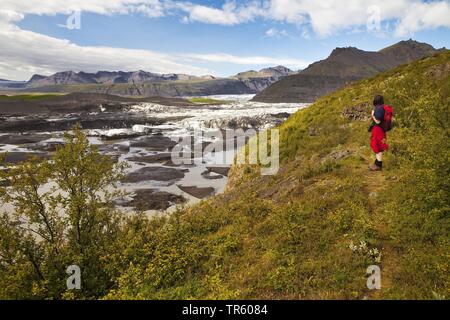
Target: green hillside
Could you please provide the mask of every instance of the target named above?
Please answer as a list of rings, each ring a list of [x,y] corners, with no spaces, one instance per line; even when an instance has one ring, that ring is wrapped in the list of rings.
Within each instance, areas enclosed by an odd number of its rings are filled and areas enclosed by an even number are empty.
[[[105,201],[95,195],[121,175],[111,172],[115,165],[94,151],[80,131],[76,131],[76,138],[68,136],[66,147],[58,150],[52,162],[39,166],[36,161],[1,172],[0,177],[9,177],[17,196],[18,210],[15,216],[28,215],[41,226],[42,241],[37,241],[6,215],[0,216],[0,298],[109,299],[448,299],[450,295],[450,204],[449,143],[450,71],[450,52],[447,51],[359,82],[323,98],[292,116],[280,127],[281,167],[276,176],[261,176],[258,166],[232,167],[228,188],[225,193],[188,208],[181,208],[175,213],[149,219],[142,215],[127,216],[114,211],[111,194]],[[369,145],[368,120],[373,96],[380,92],[396,111],[396,126],[388,135],[390,151],[384,159],[384,172],[372,173],[366,168],[374,160]],[[37,194],[38,184],[44,184],[50,173],[70,198],[53,198],[48,194],[42,199],[50,205],[49,217]],[[67,291],[65,268],[75,262],[83,271],[82,291]],[[374,264],[381,266],[381,291],[369,291],[366,286],[366,268]],[[70,219],[58,215],[55,206],[63,200],[65,212]],[[0,187],[0,197],[11,201],[12,196]],[[84,188],[92,188],[92,193],[83,192]]]
[[[60,94],[54,94],[38,93],[34,93],[32,94],[28,94],[8,95],[0,95],[0,101],[30,101],[41,100],[45,100],[60,96]]]
[[[109,293],[108,298],[219,298],[358,299],[449,298],[450,279],[449,266],[450,231],[449,202],[450,196],[449,149],[450,52],[447,51],[363,81],[321,99],[309,108],[298,112],[281,126],[281,144],[282,166],[277,176],[260,176],[257,168],[249,166],[234,168],[227,193],[189,209],[179,211],[166,221],[158,219],[145,228],[145,238],[139,230],[129,234],[129,243],[123,245],[133,248],[134,254],[123,259],[129,261],[129,269],[120,276],[117,289]],[[367,167],[373,158],[368,143],[367,121],[353,120],[371,111],[370,102],[376,93],[382,93],[396,111],[396,128],[388,134],[391,149],[385,160],[386,170],[382,173],[369,173]],[[366,287],[366,268],[372,264],[381,265],[382,291],[370,292]]]

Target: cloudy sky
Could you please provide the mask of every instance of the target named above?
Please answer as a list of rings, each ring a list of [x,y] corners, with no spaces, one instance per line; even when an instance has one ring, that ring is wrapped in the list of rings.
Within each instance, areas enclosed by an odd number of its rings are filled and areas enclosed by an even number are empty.
[[[282,64],[294,69],[300,69],[317,60],[326,58],[334,47],[353,46],[366,50],[377,50],[402,40],[412,38],[418,41],[427,42],[436,47],[450,47],[450,0],[421,1],[417,0],[346,0],[266,0],[230,1],[194,0],[188,1],[170,0],[0,0],[0,79],[27,80],[34,73],[47,75],[59,71],[70,70],[92,72],[100,70],[121,70],[126,71],[143,70],[161,73],[211,74],[217,76],[228,76],[244,70],[255,69]]]

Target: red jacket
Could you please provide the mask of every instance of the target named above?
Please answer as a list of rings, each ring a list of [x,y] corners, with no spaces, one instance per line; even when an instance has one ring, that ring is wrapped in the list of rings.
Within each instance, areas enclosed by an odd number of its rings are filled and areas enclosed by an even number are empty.
[[[388,147],[386,134],[382,128],[378,125],[375,125],[371,133],[371,147],[374,152],[374,153],[378,153],[383,152],[388,150]]]

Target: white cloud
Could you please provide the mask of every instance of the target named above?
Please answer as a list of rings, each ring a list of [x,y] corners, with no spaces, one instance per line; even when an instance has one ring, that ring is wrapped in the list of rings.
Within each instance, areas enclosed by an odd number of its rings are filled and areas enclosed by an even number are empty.
[[[403,36],[425,29],[432,29],[440,27],[445,27],[450,28],[450,6],[449,2],[439,1],[441,2],[417,3],[413,4],[406,12],[404,17],[398,24],[395,32],[397,36]]]
[[[329,36],[344,31],[366,26],[370,20],[379,18],[380,22],[397,21],[399,26],[394,30],[395,35],[400,36],[425,29],[433,29],[439,27],[450,27],[450,13],[449,0],[440,0],[425,2],[418,0],[398,0],[394,1],[372,0],[349,0],[344,2],[340,0],[319,0],[315,1],[303,0],[270,0],[265,12],[258,17],[265,19],[285,22],[304,27],[311,27],[316,34],[322,37]],[[376,8],[375,12],[368,10]]]
[[[220,53],[215,54],[186,54],[182,56],[185,58],[194,61],[200,61],[220,63],[229,63],[241,65],[253,65],[257,66],[270,65],[283,65],[294,69],[298,69],[305,68],[310,63],[303,60],[290,58],[280,57],[251,56],[237,56],[228,54]]]
[[[247,65],[260,65],[269,66],[281,64],[294,68],[304,68],[308,63],[298,59],[266,57],[262,56],[236,56],[224,53],[212,54],[167,54],[146,50],[141,50],[94,46],[81,46],[64,39],[59,39],[22,29],[7,22],[21,18],[1,11],[0,24],[4,22],[0,31],[0,78],[6,78],[14,80],[24,80],[36,73],[46,75],[67,70],[93,72],[104,70],[112,71],[121,70],[128,71],[141,69],[158,73],[184,73],[196,75],[212,74],[211,70],[194,66],[195,63],[213,63]]]
[[[255,20],[258,17],[265,15],[265,8],[260,1],[253,1],[244,5],[239,6],[233,1],[227,1],[221,8],[217,8],[189,3],[177,2],[173,4],[173,8],[177,8],[187,13],[188,15],[184,20],[186,21],[207,23],[211,24],[228,25],[234,25]]]
[[[67,40],[54,38],[29,31],[22,30],[14,26],[0,29],[0,77],[21,80],[26,79],[35,73],[50,74],[59,71],[68,70],[93,72],[100,70],[145,70],[160,73],[185,73],[197,75],[207,74],[211,71],[180,62],[180,57],[146,50],[139,50],[107,47],[79,46]]]
[[[450,27],[450,15],[449,0],[440,0],[423,2],[419,0],[397,0],[393,1],[377,0],[349,0],[344,2],[340,0],[264,0],[256,1],[256,0],[239,5],[234,1],[229,1],[219,8],[176,2],[175,6],[187,13],[183,21],[199,22],[223,25],[235,25],[260,19],[281,21],[301,26],[310,26],[315,33],[322,37],[329,36],[345,30],[351,30],[366,25],[370,19],[374,18],[373,12],[368,12],[368,8],[379,8],[380,22],[397,21],[397,28],[393,30],[395,35],[400,36],[425,29],[432,29],[440,27]]]
[[[378,8],[380,21],[394,19],[402,19],[405,12],[411,3],[417,2],[417,0],[400,0],[392,1],[370,0],[351,0],[343,2],[338,0],[320,0],[316,1],[298,0],[272,0],[270,9],[272,18],[276,20],[284,21],[302,26],[307,25],[311,27],[314,32],[320,36],[328,36],[360,26],[365,26],[371,18],[374,18],[373,13],[368,12],[368,9],[372,7]]]
[[[276,28],[270,28],[264,33],[267,35],[265,36],[278,38],[285,37],[289,36],[289,35],[286,30],[280,30]]]
[[[172,7],[184,11],[188,15],[183,18],[184,23],[188,21],[224,25],[234,25],[253,21],[259,19],[280,21],[302,26],[309,26],[317,35],[324,37],[344,31],[357,29],[362,26],[366,26],[371,19],[378,18],[370,9],[376,8],[379,15],[380,22],[397,21],[397,26],[393,31],[394,35],[400,36],[426,29],[432,29],[440,27],[450,27],[450,9],[449,0],[440,0],[423,2],[419,0],[397,0],[393,1],[377,0],[348,0],[344,2],[340,0],[318,0],[314,1],[308,0],[255,0],[250,2],[244,2],[239,5],[234,1],[228,1],[221,7],[211,7],[181,2],[172,2]]]
[[[23,80],[36,73],[43,74],[50,74],[60,71],[68,70],[92,72],[100,70],[137,70],[141,69],[159,73],[186,73],[195,75],[212,74],[211,70],[194,66],[193,63],[214,63],[248,65],[275,65],[282,64],[298,68],[303,67],[307,64],[300,60],[285,58],[275,58],[258,56],[254,57],[239,57],[223,53],[206,55],[194,54],[167,54],[146,50],[139,50],[107,47],[81,46],[64,39],[60,39],[21,29],[13,24],[28,14],[50,15],[59,13],[70,14],[75,10],[86,11],[104,15],[115,14],[124,14],[136,12],[142,13],[150,17],[157,17],[165,15],[169,10],[179,10],[190,13],[186,21],[201,21],[207,16],[211,16],[209,23],[234,24],[253,19],[257,10],[261,9],[256,1],[245,7],[238,7],[232,2],[227,2],[222,8],[217,10],[184,2],[180,2],[165,0],[84,0],[42,1],[30,0],[25,1],[1,0],[0,19],[0,77],[16,80]],[[222,12],[228,13],[222,17]]]
[[[198,5],[188,1],[168,0],[0,0],[0,77],[12,77],[20,80],[34,73],[42,73],[46,74],[67,69],[94,71],[101,69],[108,70],[132,70],[143,69],[156,72],[175,72],[195,74],[211,73],[208,70],[191,65],[186,62],[228,63],[242,65],[267,65],[282,64],[295,68],[304,68],[308,63],[298,59],[265,57],[260,56],[240,57],[222,53],[216,54],[186,54],[172,55],[146,50],[138,50],[106,47],[80,46],[63,39],[58,39],[19,29],[15,24],[29,14],[47,15],[62,14],[70,14],[76,10],[104,15],[139,13],[149,17],[160,17],[172,14],[180,15],[183,22],[188,23],[192,22],[214,24],[229,26],[250,22],[258,19],[289,23],[298,26],[304,37],[310,37],[314,34],[324,37],[344,31],[364,29],[369,19],[374,18],[373,11],[369,12],[368,8],[378,8],[379,17],[384,26],[390,25],[395,36],[404,36],[421,30],[442,27],[450,27],[450,0],[421,1],[417,0],[399,0],[393,1],[371,0],[349,0],[344,2],[339,0],[269,0],[227,1],[221,6]],[[273,28],[266,31],[267,36],[285,36],[286,31]]]
[[[197,22],[230,26],[260,19],[281,21],[293,24],[310,26],[314,32],[321,36],[327,36],[344,30],[366,25],[371,16],[367,9],[371,7],[379,8],[381,21],[397,20],[397,27],[394,31],[396,35],[402,35],[424,29],[450,26],[450,9],[449,0],[422,1],[418,0],[397,0],[393,1],[377,0],[348,0],[344,2],[340,0],[254,0],[242,1],[228,0],[220,7],[195,4],[189,1],[171,0],[30,0],[23,1],[13,0],[1,0],[1,11],[22,15],[31,14],[46,14],[69,13],[78,10],[100,14],[124,14],[136,12],[144,14],[150,17],[159,17],[174,13],[181,14],[183,22]]]
[[[143,12],[152,16],[160,16],[165,11],[166,5],[172,1],[160,0],[28,0],[24,1],[10,0],[1,0],[1,9],[13,11],[25,14],[29,14],[50,15],[59,13],[68,14],[74,11],[83,11],[100,14],[124,14],[132,12]]]

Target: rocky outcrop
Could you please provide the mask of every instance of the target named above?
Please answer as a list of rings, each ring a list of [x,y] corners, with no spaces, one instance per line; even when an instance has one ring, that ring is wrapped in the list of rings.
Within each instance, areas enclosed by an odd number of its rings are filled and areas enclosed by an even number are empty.
[[[279,65],[279,66],[268,68],[267,68],[260,70],[260,73],[269,75],[272,77],[279,78],[287,76],[293,74],[297,73],[296,72],[286,67]]]
[[[7,97],[4,99],[0,95],[0,116],[21,116],[33,114],[64,114],[90,112],[96,112],[100,111],[100,106],[107,112],[123,111],[133,105],[143,102],[155,103],[156,104],[174,106],[183,106],[196,105],[185,99],[154,96],[143,98],[133,98],[101,93],[72,93],[65,95],[50,95],[41,97],[38,99],[30,99],[21,95]]]
[[[190,186],[186,186],[178,185],[178,188],[184,192],[194,197],[199,199],[203,199],[214,194],[215,190],[214,188],[210,187],[202,187]]]
[[[152,151],[160,151],[160,152],[172,149],[172,148],[178,144],[174,141],[167,137],[160,135],[154,135],[152,136],[148,136],[131,141],[130,146],[136,148],[143,148]]]
[[[3,161],[8,164],[18,164],[18,163],[30,160],[32,158],[36,158],[42,160],[46,159],[50,159],[50,157],[48,154],[39,152],[20,152],[12,151],[14,152],[9,152],[5,154]]]
[[[133,172],[128,174],[122,181],[125,183],[136,183],[146,181],[156,181],[167,182],[171,184],[185,177],[184,171],[172,168],[162,167],[145,167]]]
[[[296,103],[294,102],[309,103],[314,102],[316,99],[344,86],[349,83],[358,79],[357,77],[324,76],[320,75],[297,75],[285,78],[275,83],[258,94],[254,97],[253,101],[269,103],[278,103],[283,102]]]
[[[165,210],[172,206],[172,205],[184,203],[186,200],[184,197],[166,192],[153,189],[137,189],[134,194],[131,201],[120,203],[122,206],[129,207],[133,207],[137,209],[142,211],[157,210]]]
[[[345,107],[342,114],[346,119],[353,121],[366,121],[370,120],[370,113],[372,108],[371,107],[368,103],[364,103],[349,107]]]

